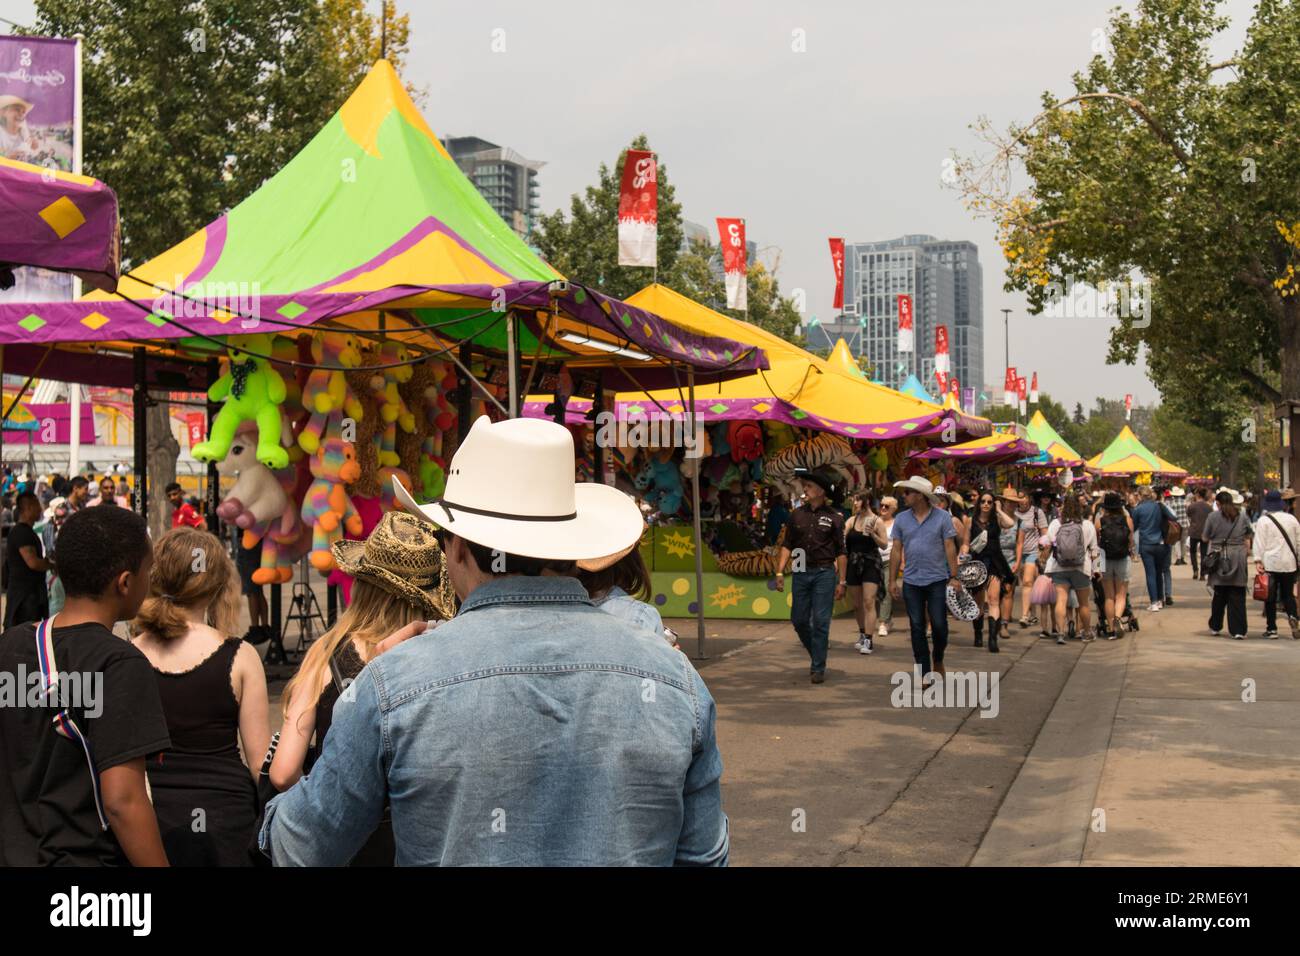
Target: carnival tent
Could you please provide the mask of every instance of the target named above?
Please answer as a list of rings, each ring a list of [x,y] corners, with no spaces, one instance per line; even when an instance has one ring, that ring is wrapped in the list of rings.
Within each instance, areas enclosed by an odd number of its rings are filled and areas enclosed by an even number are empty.
[[[995,465],[1039,454],[1038,445],[1012,433],[998,431],[989,436],[950,446],[939,446],[913,452],[909,457],[922,460],[942,460],[970,461],[983,465]]]
[[[1160,477],[1183,477],[1188,474],[1185,470],[1160,458],[1143,444],[1129,426],[1125,425],[1113,441],[1100,453],[1087,461],[1087,467],[1102,477],[1126,477],[1144,473]]]
[[[389,335],[409,341],[459,342],[472,338],[478,347],[505,351],[510,343],[527,356],[587,355],[606,363],[622,358],[635,365],[667,358],[710,371],[753,370],[766,367],[761,350],[683,329],[644,309],[629,306],[564,279],[538,257],[492,209],[444,149],[407,94],[391,64],[381,59],[329,122],[286,166],[236,207],[161,255],[123,275],[114,292],[95,292],[75,302],[0,305],[0,343],[168,343],[214,350],[230,335],[257,329],[290,334],[317,323],[375,330],[377,321]]]
[[[95,179],[0,157],[0,264],[32,266],[75,274],[92,287],[112,289],[117,285],[119,262],[119,229],[117,197],[111,189]]]
[[[695,410],[704,422],[753,419],[768,419],[837,433],[849,438],[881,441],[903,437],[939,434],[948,420],[958,420],[957,414],[835,369],[832,364],[756,326],[721,314],[662,285],[653,284],[629,297],[628,304],[651,311],[700,334],[723,336],[763,349],[771,365],[768,370],[696,388]],[[644,415],[652,418],[686,413],[685,383],[681,387],[647,392],[621,391],[616,398],[620,415]],[[547,418],[548,396],[529,396],[523,414]],[[591,401],[575,399],[568,404],[568,421],[580,423],[591,407]],[[978,429],[980,420],[967,422],[968,416],[960,416],[959,432],[968,424]]]
[[[1052,427],[1040,410],[1036,410],[1026,426],[1026,436],[1040,448],[1042,454],[1047,456],[1042,462],[1050,464],[1054,461],[1061,461],[1061,467],[1077,467],[1085,464],[1082,456],[1072,447],[1062,439],[1058,432]]]
[[[936,399],[930,395],[922,384],[913,373],[909,373],[907,377],[901,385],[899,391],[906,395],[913,397],[932,404],[937,404]]]

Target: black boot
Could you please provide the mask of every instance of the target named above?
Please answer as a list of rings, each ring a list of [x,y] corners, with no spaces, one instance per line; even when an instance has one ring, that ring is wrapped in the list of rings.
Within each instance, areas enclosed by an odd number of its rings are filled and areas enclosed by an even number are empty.
[[[988,645],[988,649],[990,653],[999,653],[998,641],[998,637],[996,629],[991,629],[989,634]]]
[[[975,620],[974,625],[974,630],[975,634],[974,641],[974,647],[983,647],[984,618],[982,617]],[[991,634],[991,639],[994,639]]]

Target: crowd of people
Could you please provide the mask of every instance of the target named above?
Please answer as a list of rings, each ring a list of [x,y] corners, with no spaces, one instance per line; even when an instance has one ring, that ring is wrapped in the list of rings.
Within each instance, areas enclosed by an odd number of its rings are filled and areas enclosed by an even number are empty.
[[[37,551],[58,573],[64,596],[61,609],[26,612],[0,636],[0,674],[39,674],[44,692],[29,706],[0,706],[0,865],[367,865],[452,864],[574,865],[726,865],[729,845],[712,697],[648,599],[649,575],[638,548],[645,522],[635,500],[608,485],[574,482],[572,436],[553,422],[480,418],[453,456],[444,497],[422,506],[396,486],[404,511],[386,513],[365,541],[339,541],[333,548],[338,565],[353,577],[352,599],[336,623],[309,650],[282,696],[283,726],[274,736],[265,672],[253,646],[238,635],[239,573],[220,539],[183,521],[152,542],[143,518],[127,508],[74,506],[62,521],[50,549]],[[61,692],[72,674],[103,682],[94,699],[69,702]],[[19,527],[30,527],[40,501],[24,496]],[[515,480],[519,460],[532,463],[526,487]],[[130,642],[113,633],[119,622],[129,622]]]
[[[801,504],[786,518],[784,544],[777,554],[777,588],[784,589],[786,568],[791,569],[792,625],[809,655],[811,682],[824,683],[833,604],[846,595],[851,599],[858,629],[857,651],[869,655],[889,632],[894,600],[905,608],[915,663],[925,672],[942,674],[951,618],[973,623],[973,645],[997,654],[1015,623],[1061,645],[1073,640],[1117,639],[1140,628],[1129,590],[1130,569],[1140,561],[1145,577],[1148,613],[1175,606],[1171,566],[1191,564],[1194,580],[1204,581],[1212,596],[1209,631],[1239,639],[1247,637],[1246,600],[1248,565],[1253,556],[1257,576],[1253,592],[1263,603],[1265,637],[1276,638],[1279,604],[1297,640],[1297,551],[1300,547],[1300,523],[1292,513],[1296,493],[1270,490],[1253,510],[1248,496],[1232,489],[1138,488],[1099,490],[946,489],[918,476],[894,483],[891,494],[857,493],[849,510],[839,507],[837,477],[827,472],[803,471],[798,476]],[[1021,616],[1014,618],[1017,590]]]

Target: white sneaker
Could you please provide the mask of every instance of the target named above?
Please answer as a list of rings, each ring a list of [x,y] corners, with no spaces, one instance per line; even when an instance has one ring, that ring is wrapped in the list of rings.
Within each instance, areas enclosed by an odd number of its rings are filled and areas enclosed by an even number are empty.
[[[855,650],[861,647],[863,642],[865,639],[865,635],[860,631],[859,638],[855,642]]]
[[[1154,612],[1159,612],[1162,608],[1162,604],[1159,602],[1155,602],[1150,604],[1147,611]]]
[[[1243,635],[1232,635],[1233,639],[1238,640],[1245,640],[1247,636]]]
[[[883,637],[888,636],[889,632],[888,626],[884,623],[880,623],[878,630],[878,636]]]
[[[864,641],[858,646],[859,653],[863,655],[870,655],[873,650],[871,637],[865,637]]]

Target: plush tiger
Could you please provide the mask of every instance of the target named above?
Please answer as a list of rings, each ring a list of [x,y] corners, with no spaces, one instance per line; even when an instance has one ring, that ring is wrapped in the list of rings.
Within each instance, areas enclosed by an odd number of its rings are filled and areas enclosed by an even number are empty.
[[[848,442],[841,437],[827,432],[820,432],[809,438],[795,443],[779,451],[764,463],[764,480],[787,492],[792,492],[795,469],[801,467],[811,469],[828,468],[840,475],[845,482],[844,495],[866,486],[866,473],[861,460],[853,452]]]
[[[783,545],[786,529],[782,526],[775,544],[767,548],[721,555],[717,555],[716,559],[720,570],[724,573],[738,577],[768,577],[773,575],[776,557]]]

